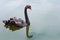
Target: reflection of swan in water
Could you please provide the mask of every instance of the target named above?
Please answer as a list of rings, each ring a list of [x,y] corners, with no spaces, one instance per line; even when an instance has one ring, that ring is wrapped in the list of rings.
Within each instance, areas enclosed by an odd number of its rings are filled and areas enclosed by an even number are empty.
[[[5,28],[8,29],[12,31],[20,30],[22,28],[10,25],[4,25]]]
[[[27,37],[31,38],[33,36],[29,36],[28,34],[30,23],[27,13],[27,9],[31,9],[31,6],[29,5],[28,4],[25,8],[24,12],[25,14],[25,21],[27,22],[24,22],[21,18],[17,19],[16,17],[12,18],[9,19],[11,20],[5,20],[2,22],[6,24],[4,25],[11,25],[16,26],[22,28],[26,26],[26,33]]]

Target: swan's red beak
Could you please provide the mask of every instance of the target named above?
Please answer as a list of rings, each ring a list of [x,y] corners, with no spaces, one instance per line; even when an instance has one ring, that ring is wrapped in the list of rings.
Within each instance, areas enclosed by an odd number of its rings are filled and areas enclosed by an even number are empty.
[[[32,10],[31,6],[30,9],[31,10]]]

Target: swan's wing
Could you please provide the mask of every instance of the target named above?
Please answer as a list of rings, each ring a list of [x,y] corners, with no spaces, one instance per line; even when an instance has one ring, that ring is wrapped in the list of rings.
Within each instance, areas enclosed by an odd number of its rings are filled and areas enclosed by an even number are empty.
[[[16,22],[16,25],[19,26],[23,27],[26,26],[26,22],[23,22],[23,24],[20,20],[20,22]]]
[[[25,21],[24,23],[23,21],[22,26],[26,26],[27,25]]]
[[[11,21],[7,24],[14,24],[16,26],[25,27],[27,25],[25,21],[24,21],[20,18],[19,17],[18,21],[14,21],[14,19],[12,20],[9,20]],[[4,20],[3,23],[9,22],[6,20]]]
[[[18,20],[19,22],[23,21],[20,17]]]

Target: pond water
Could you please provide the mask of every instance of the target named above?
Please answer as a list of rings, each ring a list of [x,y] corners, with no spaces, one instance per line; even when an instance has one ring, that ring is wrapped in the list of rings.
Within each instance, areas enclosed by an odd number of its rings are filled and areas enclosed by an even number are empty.
[[[60,40],[60,0],[0,0],[0,40]],[[31,5],[32,6],[32,10],[28,10],[28,14],[30,21],[31,24],[29,30],[29,35],[33,35],[33,37],[31,38],[27,38],[26,35],[26,27],[22,28],[23,29],[13,31],[8,29],[9,28],[4,27],[4,23],[2,22],[4,19],[8,19],[7,20],[12,17],[23,18],[21,19],[25,20],[24,15],[24,7],[27,5]]]

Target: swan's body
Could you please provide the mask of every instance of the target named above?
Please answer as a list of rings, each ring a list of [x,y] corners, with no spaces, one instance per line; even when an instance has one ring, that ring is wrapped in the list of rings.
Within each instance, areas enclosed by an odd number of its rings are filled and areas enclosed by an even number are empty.
[[[25,20],[24,22],[21,18],[17,19],[16,17],[12,18],[11,18],[8,20],[3,20],[3,24],[4,22],[7,26],[8,23],[8,25],[12,25],[21,27],[21,28],[26,26],[27,37],[33,37],[28,35],[28,34],[30,22],[27,14],[27,9],[31,9],[31,6],[29,5],[28,4],[25,8],[24,12],[25,16]]]
[[[2,22],[9,25],[13,25],[21,27],[26,27],[24,26],[30,25],[30,23],[27,13],[27,9],[31,9],[31,6],[29,5],[28,4],[25,8],[24,12],[25,14],[25,18],[26,22],[21,19],[22,18],[17,19],[16,17],[10,18],[9,20],[5,20]]]

